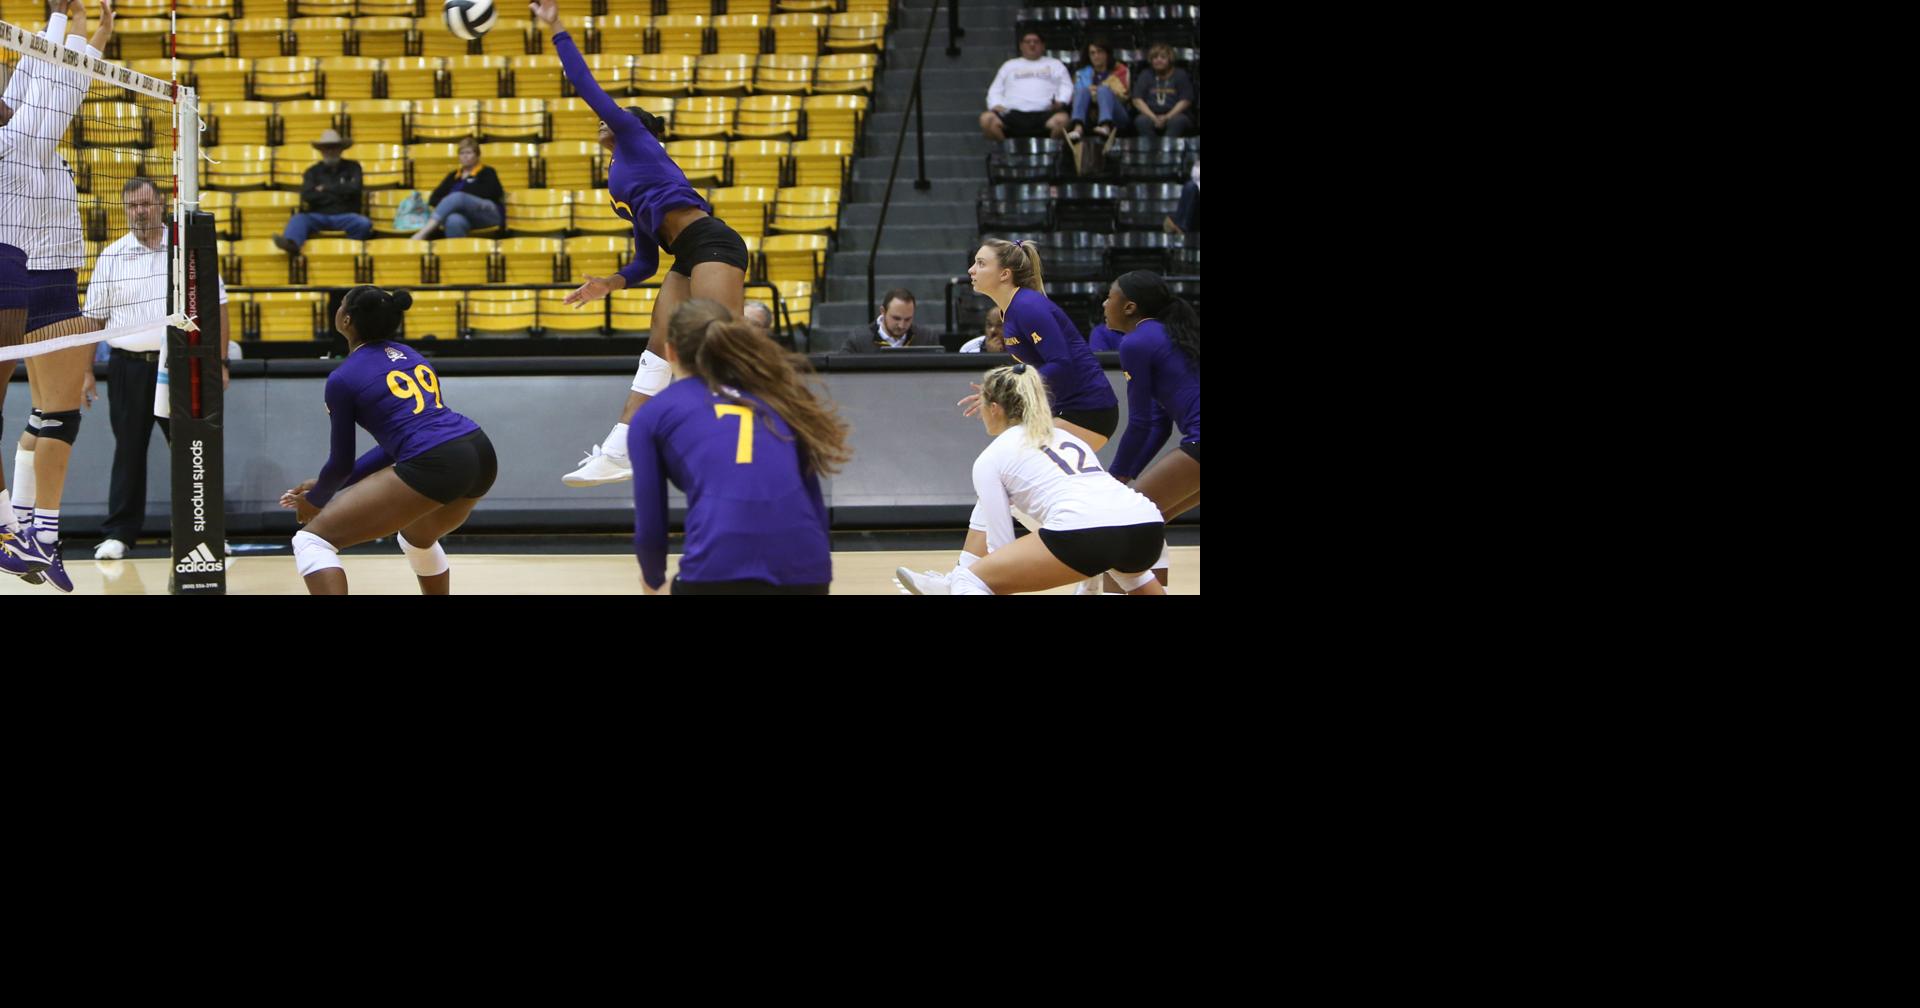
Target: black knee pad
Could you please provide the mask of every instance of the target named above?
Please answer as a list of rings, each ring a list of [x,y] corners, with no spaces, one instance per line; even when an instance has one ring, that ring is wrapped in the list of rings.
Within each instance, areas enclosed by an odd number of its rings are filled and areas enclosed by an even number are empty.
[[[79,409],[74,410],[40,414],[38,426],[33,432],[39,437],[60,441],[71,445],[75,443],[83,414]]]

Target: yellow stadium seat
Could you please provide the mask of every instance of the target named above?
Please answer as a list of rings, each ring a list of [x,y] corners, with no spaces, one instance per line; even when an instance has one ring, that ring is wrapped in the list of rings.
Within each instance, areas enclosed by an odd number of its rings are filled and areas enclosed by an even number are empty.
[[[317,61],[313,57],[290,56],[254,60],[249,94],[257,100],[278,100],[321,97],[321,88]]]
[[[601,14],[605,16],[624,15],[628,16],[649,17],[653,14],[653,0],[603,0],[600,4]],[[691,13],[702,13],[696,10]]]
[[[370,191],[366,193],[367,214],[373,223],[373,234],[378,238],[404,237],[412,235],[418,228],[401,228],[394,223],[398,206],[415,191],[420,191],[423,198],[429,194],[427,190],[416,190],[409,187]]]
[[[207,129],[203,136],[203,141],[221,145],[243,144],[272,145],[275,134],[272,125],[275,108],[273,103],[257,101],[235,102],[213,102],[203,106],[203,116],[207,121]]]
[[[532,188],[536,175],[535,163],[540,156],[540,145],[514,141],[485,142],[481,148],[481,164],[493,167],[505,192]]]
[[[708,51],[707,42],[707,17],[702,15],[667,15],[654,18],[652,29],[655,41],[651,51],[662,54],[689,55],[697,56]]]
[[[678,100],[672,97],[643,95],[634,97],[631,101],[622,104],[641,107],[659,118],[670,136]]]
[[[650,333],[652,310],[660,290],[655,287],[641,287],[614,291],[609,298],[609,316],[611,329],[616,332]]]
[[[276,191],[248,191],[234,194],[232,214],[235,234],[241,240],[264,240],[282,232],[293,215],[299,212],[301,199],[298,192]],[[276,283],[286,283],[284,278]],[[283,259],[286,253],[279,253]]]
[[[850,140],[816,139],[794,143],[790,150],[793,165],[792,184],[799,186],[825,186],[843,192],[849,175],[855,146]]]
[[[410,288],[425,282],[428,274],[426,263],[433,244],[428,241],[397,237],[372,239],[364,242],[364,252],[371,264],[371,283],[384,288],[401,287]]]
[[[740,100],[732,132],[734,136],[749,139],[797,138],[803,134],[801,110],[803,99],[792,95],[755,95]]]
[[[121,19],[152,18],[166,18],[172,10],[169,0],[121,0],[115,7],[116,16]],[[16,7],[24,6],[10,3],[0,4],[0,16],[12,21],[17,15]],[[40,10],[45,11],[45,4],[39,4]]]
[[[83,227],[87,239],[108,242],[116,240],[128,231],[124,202],[119,188],[115,186],[112,191],[77,195],[76,199],[82,210]],[[208,189],[203,195],[214,193],[225,197],[231,194]]]
[[[250,238],[234,242],[231,247],[232,271],[223,279],[232,286],[273,286],[291,284],[291,257],[280,249],[268,238]],[[280,232],[277,226],[272,233]]]
[[[345,125],[339,130],[357,144],[369,142],[400,144],[406,141],[406,121],[413,103],[402,100],[360,99],[344,102]]]
[[[500,240],[497,249],[502,266],[501,278],[506,284],[537,284],[565,282],[566,277],[560,273],[562,245],[561,239],[548,237],[521,237]]]
[[[845,12],[875,12],[884,13],[890,10],[895,0],[844,0],[843,6]]]
[[[598,333],[603,330],[607,311],[604,301],[591,302],[577,307],[564,302],[572,291],[558,288],[537,290],[539,325],[551,335],[570,333]]]
[[[564,75],[558,57],[550,54],[530,55],[509,56],[509,74],[512,92],[518,98],[535,98],[556,99],[562,97]]]
[[[610,14],[595,19],[589,33],[590,54],[610,54],[624,56],[652,51],[648,45],[646,37],[652,22],[651,14]]]
[[[420,0],[359,0],[356,6],[357,12],[361,17],[377,17],[386,16],[419,18],[425,15],[430,22],[439,22],[438,9],[426,9]]]
[[[237,49],[237,55],[249,59],[270,58],[288,54],[286,50],[288,21],[283,17],[260,17],[233,21],[230,27],[230,34]]]
[[[582,56],[595,81],[606,94],[617,99],[623,98],[631,92],[632,61],[634,57],[625,54],[615,55],[603,55],[595,54]],[[577,95],[570,81],[563,81],[563,96],[570,97]]]
[[[581,97],[546,99],[546,106],[552,132],[550,137],[551,141],[576,140],[592,141],[597,139],[599,117]]]
[[[643,95],[684,96],[691,91],[697,67],[697,57],[686,54],[638,55],[632,59],[631,83],[634,90]]]
[[[618,216],[612,207],[609,191],[603,188],[576,188],[570,192],[569,197],[572,214],[572,230],[593,235],[616,235],[631,236],[633,231],[632,223]]]
[[[288,26],[297,55],[309,57],[347,55],[347,39],[354,26],[352,21],[345,17],[299,17],[291,20]]]
[[[272,183],[274,149],[263,145],[223,144],[207,148],[202,163],[201,184],[208,188],[232,190],[260,189],[269,187]]]
[[[784,234],[767,236],[762,240],[760,249],[764,277],[775,284],[790,281],[801,281],[816,285],[823,278],[829,241],[826,236],[817,234]]]
[[[391,99],[423,100],[438,97],[444,59],[436,55],[383,60],[384,97]],[[427,32],[428,38],[443,33]]]
[[[428,195],[458,164],[458,144],[453,142],[426,142],[409,144],[406,148],[407,155],[412,165],[412,186]]]
[[[168,21],[163,18],[130,18],[115,21],[113,40],[118,46],[119,60],[129,60],[168,56],[167,39],[170,28]]]
[[[414,102],[408,133],[411,143],[426,141],[456,141],[462,138],[479,135],[479,101],[472,99],[427,99]]]
[[[347,155],[361,164],[363,173],[363,188],[369,191],[409,186],[411,166],[406,147],[397,143],[358,143],[347,151]]]
[[[176,54],[183,59],[228,55],[232,41],[230,34],[230,22],[224,19],[180,17],[176,23]]]
[[[562,234],[570,229],[571,210],[568,190],[556,188],[529,188],[518,190],[508,190],[506,194],[506,229],[515,234]]]
[[[410,309],[402,315],[402,336],[408,340],[459,339],[462,335],[462,320],[466,293],[461,291],[412,290],[413,303]]]
[[[884,49],[885,41],[886,15],[882,13],[862,12],[835,13],[829,16],[825,46],[827,50],[837,52],[850,51],[878,53]]]
[[[332,319],[325,316],[328,299],[327,292],[302,291],[298,292],[260,292],[253,295],[253,305],[259,318],[259,338],[263,341],[311,341],[323,337],[332,330]],[[288,258],[274,249],[283,259]]]
[[[356,12],[356,0],[290,0],[291,16],[298,17],[352,17]]]
[[[710,15],[714,13],[712,0],[663,0],[664,10],[655,10],[659,14],[676,16],[693,15]],[[610,14],[612,0],[608,0]],[[747,6],[742,2],[739,6]]]
[[[200,191],[200,209],[212,215],[217,238],[230,239],[236,237],[232,212],[235,194],[214,190]]]
[[[610,235],[583,235],[567,239],[564,244],[564,252],[567,258],[566,275],[583,283],[586,276],[610,276],[628,261],[631,243],[627,238]]]
[[[756,57],[749,54],[719,53],[699,57],[696,66],[694,89],[699,94],[727,94],[744,95],[750,90],[754,75],[753,63]]]
[[[808,126],[808,139],[838,139],[857,142],[869,99],[862,95],[840,94],[817,94],[804,99],[803,104]]]
[[[813,89],[819,93],[873,93],[878,60],[872,53],[836,53],[821,57],[816,65]]]
[[[493,289],[469,291],[466,305],[468,329],[478,334],[518,333],[537,326],[537,313],[535,292],[530,290]]]
[[[417,30],[415,19],[409,16],[390,16],[370,17],[362,16],[353,21],[353,31],[348,42],[352,55],[375,58],[399,58],[408,55],[413,33]],[[439,26],[429,24],[428,31]]]
[[[677,139],[724,138],[732,131],[735,114],[741,99],[729,97],[700,97],[677,100],[671,134]]]
[[[775,287],[780,293],[785,317],[776,321],[781,326],[798,326],[810,329],[811,313],[814,285],[803,281],[775,282]]]
[[[127,102],[85,102],[74,118],[74,141],[77,146],[125,147],[152,147],[154,138],[154,126],[143,107]]]
[[[442,238],[431,243],[435,273],[433,282],[441,284],[484,284],[492,282],[497,273],[495,240],[491,238],[463,237],[459,238]]]
[[[418,26],[418,45],[417,54],[421,56],[442,58],[470,54],[469,40],[462,39],[455,35],[445,26],[442,8],[437,5],[429,8]]]
[[[172,160],[159,155],[157,151],[114,148],[86,148],[62,153],[76,169],[74,181],[79,192],[91,192],[105,199],[117,198],[121,187],[127,179],[137,176],[153,179],[165,191],[172,191]]]
[[[679,140],[664,144],[665,151],[691,182],[697,185],[728,185],[727,158],[727,145],[721,141],[709,140]]]
[[[363,253],[363,242],[346,238],[311,238],[304,243],[296,260],[296,272],[302,284],[318,286],[349,286],[362,282],[361,260]]]
[[[828,18],[825,13],[791,12],[775,14],[771,19],[770,25],[773,38],[773,52],[780,54],[818,55],[822,51]],[[815,9],[831,9],[830,2],[827,7]]]
[[[778,187],[784,179],[786,162],[789,154],[789,143],[776,140],[743,140],[726,144],[727,155],[731,171],[730,184],[739,185]]]
[[[833,232],[838,229],[839,190],[822,187],[808,187],[796,186],[778,190],[769,229],[782,232]]]
[[[443,90],[450,97],[456,99],[488,99],[501,97],[505,91],[507,58],[503,56],[464,55],[448,57],[446,61],[446,86]]]
[[[479,39],[483,54],[507,57],[527,54],[534,28],[532,20],[526,17],[502,17],[497,18],[495,26]]]
[[[753,89],[758,93],[805,94],[811,89],[815,57],[807,54],[768,54],[758,57]]]
[[[836,0],[776,0],[775,9],[783,14],[789,12],[830,12],[837,9]]]
[[[734,186],[713,190],[709,198],[714,208],[714,213],[741,235],[764,236],[767,228],[767,207],[775,201],[778,190],[765,186]]]
[[[318,66],[326,96],[329,100],[375,100],[381,79],[383,60],[370,56],[318,56]]]
[[[236,58],[209,58],[195,61],[189,65],[194,86],[203,102],[248,100],[251,96],[250,83],[255,62],[267,62]],[[157,61],[160,65],[153,69],[137,66],[132,68],[164,79],[168,77],[166,61]]]
[[[547,188],[580,189],[605,185],[605,150],[595,141],[555,141],[541,146],[539,155],[543,165],[542,186]]]
[[[310,149],[311,142],[327,129],[341,130],[344,123],[343,113],[345,102],[333,100],[297,100],[281,102],[273,107],[278,121],[275,129],[273,142],[277,145],[290,143],[306,145]],[[221,142],[232,142],[222,133]]]
[[[764,13],[741,13],[714,17],[712,23],[715,53],[743,53],[756,56],[762,52],[766,30],[769,24],[769,16]]]
[[[546,102],[538,98],[498,98],[480,101],[478,117],[479,136],[484,141],[507,140],[539,142],[547,140]]]

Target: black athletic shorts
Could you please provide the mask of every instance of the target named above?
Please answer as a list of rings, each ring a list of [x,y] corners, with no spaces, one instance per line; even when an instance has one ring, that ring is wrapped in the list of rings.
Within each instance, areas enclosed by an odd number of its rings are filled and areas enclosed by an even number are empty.
[[[1054,416],[1100,435],[1110,438],[1117,428],[1119,411],[1117,406],[1099,410],[1057,410]]]
[[[497,461],[493,447],[483,431],[477,431],[436,446],[413,458],[394,464],[395,473],[404,483],[419,493],[443,504],[450,504],[459,499],[483,497],[497,477]]]
[[[1197,463],[1201,462],[1200,442],[1194,442],[1180,445],[1180,450],[1187,454]]]
[[[697,264],[707,262],[722,262],[745,271],[749,265],[748,251],[741,236],[717,217],[710,215],[696,220],[682,230],[668,251],[676,258],[670,271],[691,278],[693,269]]]
[[[1009,137],[1024,137],[1043,138],[1051,136],[1046,124],[1056,113],[1048,111],[1029,111],[1010,110],[1004,113],[996,113],[1003,123],[1005,134]]]
[[[671,595],[829,595],[829,584],[800,585],[775,585],[768,582],[756,580],[742,580],[695,582],[684,581],[676,575],[672,583]]]
[[[1037,534],[1055,557],[1084,576],[1090,577],[1111,569],[1126,573],[1137,573],[1151,569],[1164,547],[1165,524],[1158,522],[1137,525],[1061,531],[1042,529]]]

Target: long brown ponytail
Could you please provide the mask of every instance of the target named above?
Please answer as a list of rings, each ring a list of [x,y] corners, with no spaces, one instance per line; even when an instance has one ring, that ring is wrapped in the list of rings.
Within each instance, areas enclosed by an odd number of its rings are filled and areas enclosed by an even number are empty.
[[[741,391],[758,397],[791,428],[797,439],[803,469],[819,475],[834,475],[850,458],[847,423],[805,381],[812,370],[803,356],[786,352],[747,323],[735,320],[723,305],[708,299],[690,299],[677,308],[666,333],[682,369],[701,378],[713,392],[736,399]],[[761,413],[768,430],[779,436],[770,416]]]

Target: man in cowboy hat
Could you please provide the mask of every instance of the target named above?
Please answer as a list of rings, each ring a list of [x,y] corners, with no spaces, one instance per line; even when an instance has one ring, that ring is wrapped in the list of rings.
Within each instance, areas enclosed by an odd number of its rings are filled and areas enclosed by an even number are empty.
[[[320,230],[344,230],[350,239],[365,240],[372,235],[372,221],[361,213],[363,182],[361,166],[355,161],[343,159],[340,153],[352,143],[342,138],[335,129],[328,128],[311,145],[320,151],[322,160],[306,169],[303,177],[302,196],[305,211],[293,215],[283,234],[273,236],[276,247],[295,255],[312,232]]]

